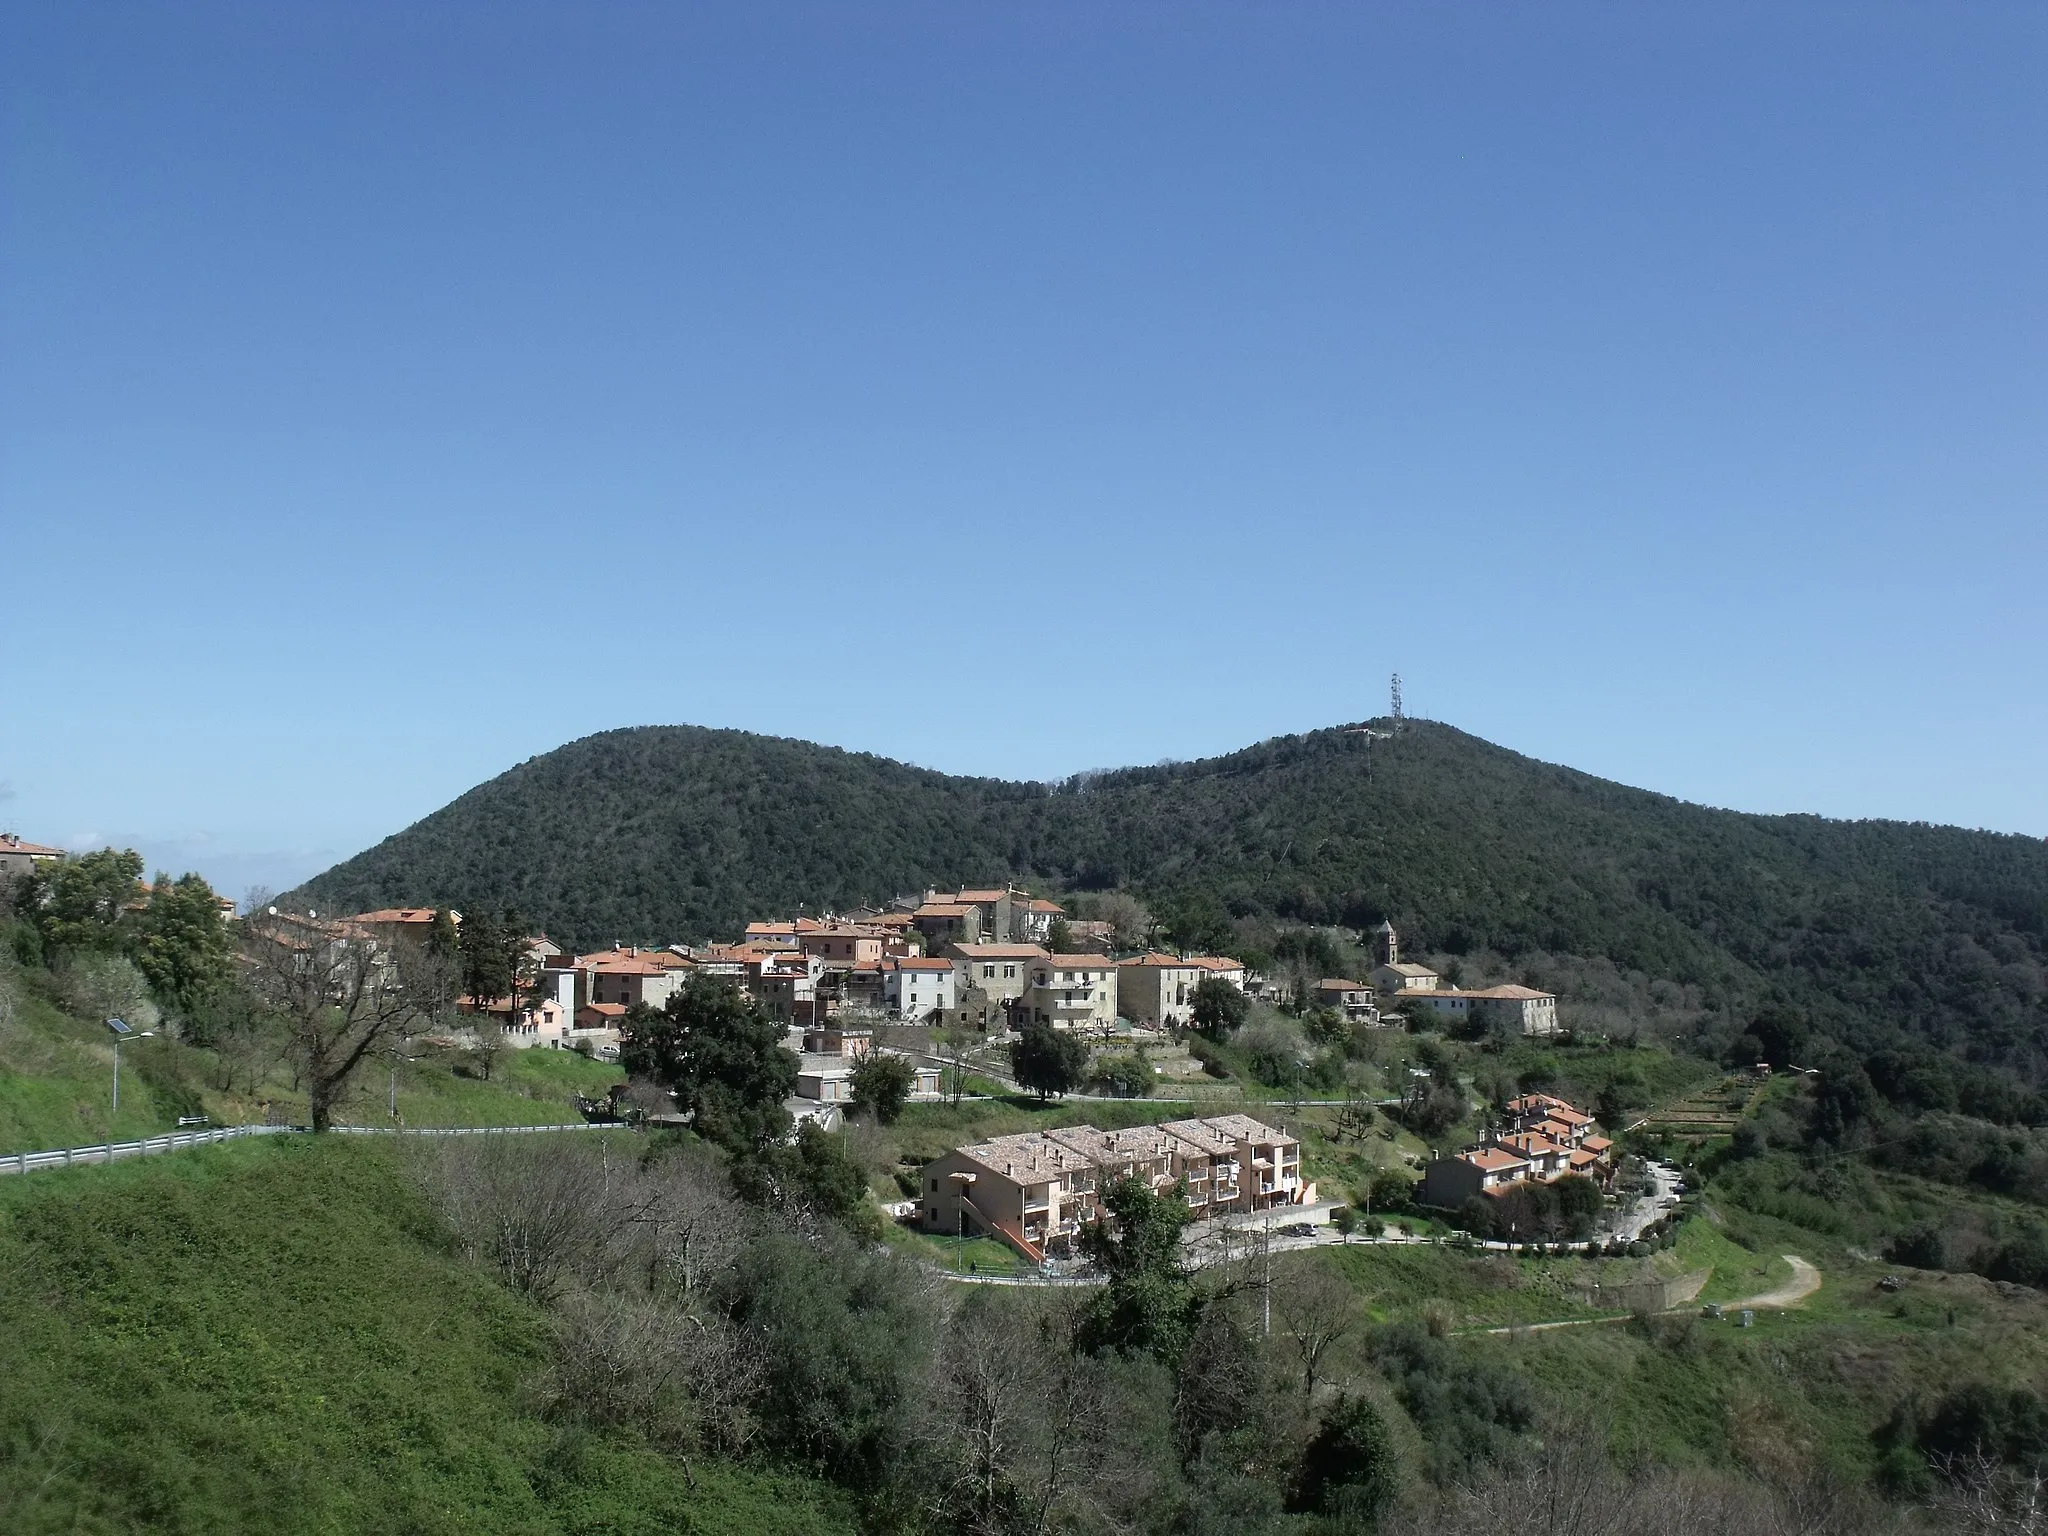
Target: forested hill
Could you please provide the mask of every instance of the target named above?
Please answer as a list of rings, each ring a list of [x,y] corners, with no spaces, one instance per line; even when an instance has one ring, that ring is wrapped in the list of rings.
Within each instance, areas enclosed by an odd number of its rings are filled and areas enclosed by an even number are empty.
[[[2048,1033],[2048,848],[2034,839],[1923,825],[1762,816],[1707,809],[1525,758],[1443,725],[1411,722],[1390,742],[1367,738],[1341,728],[1275,739],[1222,758],[1094,775],[1056,786],[955,777],[813,744],[690,727],[652,727],[600,733],[524,763],[306,886],[307,900],[338,911],[404,903],[504,903],[567,944],[731,936],[748,918],[876,901],[913,889],[1006,878],[1076,891],[1126,885],[1189,922],[1247,916],[1367,926],[1390,914],[1420,948],[1596,955],[1752,1004],[1774,992],[1806,1008],[1991,1054],[2039,1083]]]

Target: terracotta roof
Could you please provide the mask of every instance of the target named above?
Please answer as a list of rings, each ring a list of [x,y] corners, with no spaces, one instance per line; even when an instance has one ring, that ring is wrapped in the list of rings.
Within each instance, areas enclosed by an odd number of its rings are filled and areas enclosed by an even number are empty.
[[[1460,1158],[1485,1172],[1502,1172],[1517,1168],[1527,1168],[1531,1165],[1523,1158],[1514,1155],[1498,1147],[1483,1147],[1459,1154]]]
[[[1387,969],[1404,976],[1434,976],[1438,974],[1431,968],[1415,963],[1402,962],[1380,967],[1378,969]]]
[[[1553,999],[1555,995],[1517,984],[1504,984],[1463,994],[1471,997],[1501,1000],[1524,1000]]]
[[[1113,969],[1107,957],[1097,953],[1076,953],[1058,954],[1044,953],[1041,958],[1054,967],[1075,968],[1084,968],[1092,970],[1104,970]]]
[[[952,962],[939,958],[908,957],[894,960],[893,968],[900,971],[942,971],[949,972],[953,970]]]
[[[1195,962],[1160,952],[1149,952],[1144,955],[1114,962],[1120,967],[1167,968],[1196,968]],[[1095,956],[1096,961],[1100,962],[1101,956]]]
[[[1611,1140],[1597,1136],[1588,1136],[1582,1143],[1583,1148],[1596,1154],[1603,1153],[1611,1148],[1613,1144]]]
[[[1216,971],[1245,970],[1242,962],[1230,957],[1207,955],[1189,957],[1187,963],[1209,970]]]
[[[1042,898],[1033,898],[1025,904],[1026,910],[1036,913],[1063,914],[1065,910],[1061,905]]]
[[[578,1010],[578,1016],[588,1013],[595,1013],[608,1018],[622,1017],[628,1010],[626,1005],[614,1003],[591,1003]]]
[[[355,915],[350,921],[367,924],[432,924],[436,909],[428,908],[407,908],[403,909],[382,909]]]
[[[614,975],[639,975],[644,976],[664,974],[668,968],[648,958],[620,953],[607,953],[587,957],[581,967],[596,973]]]
[[[17,833],[0,834],[0,852],[26,855],[38,858],[62,858],[65,850],[24,841]]]
[[[1046,959],[1046,951],[1039,946],[1026,944],[974,943],[949,946],[958,950],[969,959]],[[1090,960],[1098,964],[1102,963],[1103,956],[1088,956]]]
[[[919,917],[947,917],[952,918],[963,917],[974,909],[969,906],[957,903],[929,903],[917,908],[912,915],[913,920]]]
[[[1289,1144],[1297,1139],[1281,1130],[1242,1114],[1205,1117],[1204,1123],[1230,1135],[1246,1141]]]
[[[1569,1102],[1555,1096],[1541,1093],[1530,1093],[1511,1100],[1506,1105],[1508,1112],[1517,1114],[1537,1112],[1547,1112],[1558,1109],[1576,1111]]]
[[[1357,981],[1343,978],[1324,978],[1318,982],[1318,991],[1370,991],[1369,987]]]
[[[963,889],[958,894],[956,899],[961,902],[983,904],[996,902],[1013,893],[1003,889],[969,890]]]

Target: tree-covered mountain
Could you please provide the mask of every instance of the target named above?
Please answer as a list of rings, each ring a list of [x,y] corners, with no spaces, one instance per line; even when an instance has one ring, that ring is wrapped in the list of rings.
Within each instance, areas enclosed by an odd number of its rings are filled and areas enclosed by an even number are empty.
[[[1389,915],[1419,949],[1608,956],[1621,966],[1699,986],[1722,1006],[1751,1010],[1776,997],[1846,1039],[1902,1034],[2048,1082],[2048,846],[2035,839],[1916,824],[1752,815],[1700,807],[1517,755],[1444,725],[1412,721],[1390,742],[1341,728],[1283,737],[1217,759],[1088,775],[1055,786],[958,777],[808,743],[677,725],[603,732],[524,763],[308,884],[302,894],[321,908],[476,902],[511,906],[566,944],[728,937],[752,917],[872,902],[929,885],[1014,879],[1067,891],[1131,887],[1161,909],[1197,916],[1368,926]]]

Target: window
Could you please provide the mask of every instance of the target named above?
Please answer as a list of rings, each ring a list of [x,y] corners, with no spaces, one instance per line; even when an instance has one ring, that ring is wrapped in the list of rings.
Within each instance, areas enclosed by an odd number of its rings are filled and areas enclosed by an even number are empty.
[[[1004,979],[1014,979],[1016,975],[1016,966],[1007,964],[1004,968]]]

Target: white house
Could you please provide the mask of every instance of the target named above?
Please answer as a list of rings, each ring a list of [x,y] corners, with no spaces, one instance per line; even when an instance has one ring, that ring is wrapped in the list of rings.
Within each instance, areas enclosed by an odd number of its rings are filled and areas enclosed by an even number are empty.
[[[957,1007],[956,969],[953,961],[945,958],[920,958],[914,957],[882,962],[883,1003],[890,1013],[906,1021],[922,1022],[935,1011],[945,1012]]]

